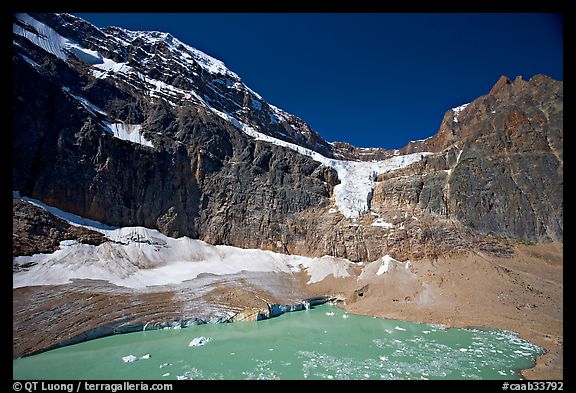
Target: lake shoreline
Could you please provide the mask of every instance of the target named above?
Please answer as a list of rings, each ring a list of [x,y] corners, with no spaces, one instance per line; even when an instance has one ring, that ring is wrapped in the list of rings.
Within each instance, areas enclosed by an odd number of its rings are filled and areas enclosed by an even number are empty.
[[[325,290],[331,286],[340,286],[348,299],[342,306],[351,313],[424,323],[435,323],[450,327],[465,328],[476,327],[509,330],[544,349],[545,353],[537,357],[534,367],[522,370],[520,374],[526,379],[539,380],[563,380],[563,260],[562,245],[552,243],[547,245],[519,246],[513,258],[487,258],[476,255],[440,259],[434,262],[428,261],[413,262],[412,272],[397,271],[388,276],[352,284],[339,279],[317,285],[315,290]]]

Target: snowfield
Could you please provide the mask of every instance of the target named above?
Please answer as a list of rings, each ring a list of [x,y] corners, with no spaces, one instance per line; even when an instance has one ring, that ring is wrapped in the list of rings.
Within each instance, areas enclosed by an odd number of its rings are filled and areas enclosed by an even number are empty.
[[[62,241],[58,250],[50,254],[38,254],[14,258],[14,265],[36,264],[13,274],[13,288],[38,285],[55,285],[69,283],[75,279],[85,279],[104,280],[119,286],[132,288],[181,283],[195,278],[202,273],[209,273],[218,275],[235,274],[243,271],[281,273],[295,273],[304,270],[309,274],[309,284],[320,281],[330,275],[337,277],[349,277],[348,268],[352,263],[345,259],[326,256],[318,258],[282,254],[256,249],[245,249],[229,246],[214,246],[199,240],[182,237],[177,239],[166,236],[156,230],[140,227],[115,228],[65,212],[29,198],[20,197],[64,219],[73,225],[84,227],[104,234],[110,241],[97,246],[82,244],[69,240]],[[21,196],[14,191],[15,198]]]

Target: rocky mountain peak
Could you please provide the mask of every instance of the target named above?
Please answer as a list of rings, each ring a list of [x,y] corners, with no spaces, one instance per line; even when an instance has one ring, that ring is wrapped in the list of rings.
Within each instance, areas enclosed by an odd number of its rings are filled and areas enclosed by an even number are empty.
[[[512,82],[508,77],[503,75],[498,80],[495,84],[491,89],[489,93],[490,94],[495,94],[497,93],[506,86],[512,84]]]

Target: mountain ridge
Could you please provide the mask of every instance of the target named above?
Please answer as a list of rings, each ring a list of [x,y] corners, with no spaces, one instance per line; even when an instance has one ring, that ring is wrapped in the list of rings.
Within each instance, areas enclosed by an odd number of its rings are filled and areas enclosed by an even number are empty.
[[[332,300],[353,313],[454,326],[512,329],[548,351],[526,375],[536,379],[563,378],[563,83],[541,75],[528,79],[503,77],[483,96],[447,111],[435,135],[397,150],[359,148],[343,142],[327,143],[301,120],[265,102],[238,79],[210,72],[211,59],[202,68],[189,49],[179,50],[172,36],[154,33],[150,39],[118,29],[107,32],[68,14],[16,15],[13,20],[12,140],[13,236],[13,354],[15,358],[111,334],[154,328],[179,328],[199,323],[263,319],[284,311],[302,309],[313,299]]]
[[[118,28],[100,29],[66,13],[16,17],[15,25],[16,103],[15,152],[15,190],[71,212],[113,225],[139,225],[155,228],[168,235],[197,237],[209,242],[308,255],[333,255],[357,260],[374,259],[391,252],[398,257],[420,258],[431,253],[426,230],[414,222],[394,223],[399,215],[410,215],[443,228],[461,234],[441,241],[440,251],[465,249],[471,235],[535,242],[562,239],[562,130],[562,84],[544,76],[510,82],[468,104],[447,111],[437,133],[425,140],[411,142],[399,150],[357,148],[342,142],[327,143],[301,120],[265,102],[217,59],[196,53],[166,32],[131,32]],[[509,153],[486,161],[486,152],[509,151],[529,157],[527,142],[540,148],[537,159],[546,161],[530,169],[527,160],[511,161]],[[514,171],[542,179],[543,188],[534,191],[525,180],[508,175]],[[46,111],[46,102],[57,102],[58,109],[70,116],[63,122]],[[43,84],[42,100],[25,92]],[[396,235],[395,226],[414,229],[413,234]],[[374,158],[383,163],[401,159],[399,166],[372,164]],[[493,190],[494,184],[511,190],[508,194]],[[44,48],[40,36],[53,37]],[[478,193],[479,182],[489,188]],[[411,173],[410,185],[402,174]],[[203,65],[193,59],[206,57]],[[519,162],[527,167],[513,169]],[[481,176],[469,176],[470,169]],[[416,238],[418,247],[409,245]],[[515,126],[519,132],[506,131]],[[550,201],[541,201],[549,193]]]

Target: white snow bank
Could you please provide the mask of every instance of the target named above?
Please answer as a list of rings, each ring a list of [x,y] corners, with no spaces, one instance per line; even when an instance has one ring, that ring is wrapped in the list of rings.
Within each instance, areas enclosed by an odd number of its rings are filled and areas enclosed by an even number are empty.
[[[98,114],[105,116],[109,115],[100,108],[89,101],[83,97],[76,95],[75,95],[71,93],[69,88],[65,86],[61,89],[82,104],[86,109],[95,115]]]
[[[460,112],[466,108],[469,104],[470,103],[465,103],[467,104],[464,104],[454,108],[452,108],[452,110],[454,113],[453,121],[456,122],[458,122],[458,117]]]
[[[366,265],[363,269],[357,280],[365,280],[371,278],[375,276],[380,276],[390,271],[399,267],[403,267],[407,270],[411,269],[410,268],[410,262],[409,260],[402,262],[397,260],[393,258],[388,255],[382,257]]]
[[[103,63],[103,57],[99,52],[81,47],[80,45],[74,44],[69,44],[67,49],[79,59],[85,63],[93,65],[99,64]]]
[[[27,39],[34,44],[64,61],[68,59],[68,54],[72,54],[82,61],[86,63],[94,65],[103,63],[103,59],[99,52],[84,48],[75,41],[64,37],[51,28],[27,14],[17,14],[16,17],[20,22],[31,27],[32,29],[27,29],[13,22],[13,33],[14,33]]]
[[[290,273],[305,270],[310,276],[309,283],[321,281],[330,275],[337,277],[345,277],[349,275],[347,268],[352,264],[348,260],[326,256],[318,258],[282,254],[256,249],[243,249],[230,246],[213,246],[202,241],[183,237],[176,239],[166,236],[155,230],[142,227],[132,227],[116,228],[70,214],[25,197],[20,197],[24,200],[30,201],[75,225],[82,226],[104,234],[110,241],[97,246],[64,241],[60,249],[50,254],[37,254],[30,256],[22,256],[12,259],[15,266],[34,262],[34,265],[13,274],[13,288],[37,285],[55,285],[68,283],[74,279],[91,279],[108,281],[116,285],[133,288],[141,288],[149,286],[181,283],[195,278],[202,273],[221,275],[239,273],[243,271],[258,272],[275,272]],[[14,196],[19,197],[18,193],[14,191]]]
[[[371,226],[375,226],[382,227],[388,229],[392,228],[395,226],[391,223],[389,223],[382,220],[383,219],[379,217],[374,220],[374,221],[371,225]]]
[[[18,198],[30,203],[47,211],[58,217],[63,219],[72,225],[79,226],[98,231],[98,232],[111,231],[118,229],[117,227],[109,226],[94,220],[89,219],[70,213],[61,210],[52,206],[45,204],[38,200],[20,195],[19,191],[13,191],[13,198]]]
[[[97,78],[105,78],[111,73],[127,74],[132,71],[132,67],[128,66],[127,63],[123,62],[119,63],[113,60],[107,58],[103,58],[102,64],[96,64],[93,66],[97,69],[93,71],[93,75]]]
[[[152,143],[146,139],[144,137],[141,132],[143,126],[121,123],[111,123],[105,121],[103,123],[108,131],[115,137],[123,140],[149,147],[154,147]]]
[[[15,17],[21,22],[33,28],[39,34],[24,28],[13,22],[13,33],[23,37],[27,39],[34,44],[40,47],[46,51],[65,61],[67,60],[67,55],[65,52],[66,46],[70,41],[59,34],[51,28],[33,18],[26,14],[16,14]]]

